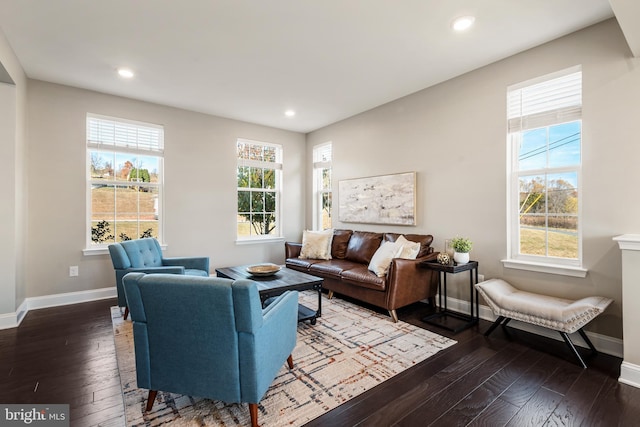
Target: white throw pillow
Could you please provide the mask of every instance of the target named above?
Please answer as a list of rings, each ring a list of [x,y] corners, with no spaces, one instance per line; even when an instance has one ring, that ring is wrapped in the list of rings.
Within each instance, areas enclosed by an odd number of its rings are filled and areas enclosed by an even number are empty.
[[[385,276],[393,258],[396,258],[402,249],[402,246],[394,242],[387,241],[382,243],[373,256],[368,267],[368,269],[374,273],[379,277],[383,277]]]
[[[331,254],[331,249],[333,234],[333,230],[331,229],[321,231],[316,231],[306,230],[303,232],[302,247],[299,258],[306,259],[322,259],[327,260],[332,259]]]
[[[410,241],[402,235],[395,241],[402,246],[402,248],[398,257],[399,258],[412,259],[416,259],[420,251],[420,243],[416,242]]]

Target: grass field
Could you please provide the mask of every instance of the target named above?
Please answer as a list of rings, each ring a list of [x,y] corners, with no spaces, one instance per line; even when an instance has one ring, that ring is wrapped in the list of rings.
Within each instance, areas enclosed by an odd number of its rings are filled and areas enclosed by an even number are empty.
[[[100,221],[106,220],[110,227],[110,234],[114,236],[116,241],[121,241],[120,234],[124,232],[130,239],[138,239],[142,233],[151,228],[153,237],[158,237],[158,223],[156,209],[157,192],[140,191],[131,187],[104,187],[92,188],[92,228]],[[117,217],[114,212],[118,212]]]
[[[567,258],[578,258],[578,239],[577,235],[568,234],[566,231],[550,231],[548,235],[549,243],[549,251],[548,256]],[[524,254],[545,256],[545,232],[541,229],[521,228],[521,237],[520,252]]]

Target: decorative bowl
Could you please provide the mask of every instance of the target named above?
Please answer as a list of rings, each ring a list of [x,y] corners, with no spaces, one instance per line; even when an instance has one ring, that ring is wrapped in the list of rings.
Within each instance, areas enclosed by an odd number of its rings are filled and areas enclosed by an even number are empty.
[[[248,266],[245,270],[250,274],[256,276],[269,276],[275,274],[282,268],[278,265],[270,263],[262,263],[264,264],[259,264]]]

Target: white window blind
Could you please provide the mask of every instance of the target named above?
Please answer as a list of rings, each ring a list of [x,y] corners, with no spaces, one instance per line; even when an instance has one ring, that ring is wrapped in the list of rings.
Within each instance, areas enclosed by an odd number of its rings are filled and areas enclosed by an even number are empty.
[[[580,120],[582,111],[582,72],[574,67],[559,73],[559,77],[549,79],[549,76],[527,82],[508,88],[507,102],[508,116],[508,131],[512,133],[551,125],[557,123]]]
[[[87,120],[87,143],[89,147],[94,148],[116,149],[125,151],[162,153],[164,142],[164,132],[162,127],[148,124],[141,124],[134,122],[121,121],[121,119],[115,120],[105,117],[88,115]]]

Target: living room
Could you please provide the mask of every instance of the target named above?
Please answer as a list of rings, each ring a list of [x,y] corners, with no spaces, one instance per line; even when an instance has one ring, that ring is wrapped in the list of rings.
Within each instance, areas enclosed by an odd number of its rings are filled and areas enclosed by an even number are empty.
[[[588,295],[611,297],[615,302],[587,327],[611,353],[622,358],[623,322],[622,257],[614,236],[638,232],[640,204],[633,196],[634,171],[640,151],[630,127],[640,112],[640,63],[617,19],[611,18],[500,60],[487,59],[485,66],[308,132],[286,130],[40,80],[27,75],[6,36],[0,37],[0,61],[14,85],[1,84],[0,101],[3,140],[0,167],[6,185],[0,193],[1,206],[0,245],[0,328],[16,327],[29,310],[114,296],[113,269],[108,254],[85,255],[87,239],[86,118],[88,113],[163,125],[165,131],[163,237],[167,255],[207,255],[213,268],[261,262],[284,263],[284,240],[300,241],[304,229],[313,227],[312,155],[314,147],[331,141],[334,192],[340,180],[415,171],[417,176],[416,223],[415,227],[396,227],[392,232],[433,234],[435,250],[444,250],[444,240],[460,235],[470,237],[475,242],[472,254],[485,278],[501,278],[528,290],[573,299]],[[506,90],[509,86],[580,64],[583,73],[582,224],[582,264],[587,271],[586,277],[573,277],[504,267],[508,241],[506,196],[507,180]],[[253,244],[237,244],[236,142],[238,138],[281,144],[284,153],[281,239]],[[333,227],[388,231],[388,226],[340,223],[334,204]],[[78,277],[69,277],[69,266],[78,266]]]

